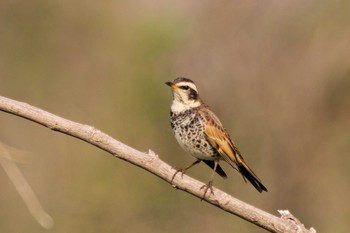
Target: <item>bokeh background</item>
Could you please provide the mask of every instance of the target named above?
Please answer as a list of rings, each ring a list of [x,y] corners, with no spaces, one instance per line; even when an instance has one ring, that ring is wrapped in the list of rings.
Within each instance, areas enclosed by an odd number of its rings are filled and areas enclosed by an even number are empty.
[[[165,161],[178,168],[187,165],[194,160],[182,151],[173,137],[169,124],[170,90],[163,83],[182,75],[195,80],[203,98],[220,117],[249,164],[268,187],[269,193],[258,194],[251,185],[245,184],[235,171],[224,165],[230,177],[226,181],[216,177],[215,185],[238,198],[276,215],[278,209],[288,209],[308,227],[314,226],[318,232],[348,232],[350,215],[350,175],[349,168],[350,156],[350,2],[345,0],[277,1],[150,1],[13,1],[5,0],[0,3],[0,95],[28,103],[63,117],[98,128],[119,140],[141,151],[153,150]],[[0,232],[243,232],[266,232],[259,228],[182,192],[174,190],[169,184],[138,168],[74,138],[54,132],[26,120],[0,112],[0,142],[26,152],[18,165],[46,211],[53,217],[55,224],[51,230],[43,229],[31,216],[4,170],[0,167]],[[212,173],[204,164],[188,172],[194,177],[206,182]]]

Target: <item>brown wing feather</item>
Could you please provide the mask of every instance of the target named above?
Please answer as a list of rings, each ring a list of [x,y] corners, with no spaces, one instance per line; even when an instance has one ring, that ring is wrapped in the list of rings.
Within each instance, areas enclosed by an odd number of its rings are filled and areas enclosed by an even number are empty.
[[[210,124],[206,126],[205,133],[209,142],[218,152],[223,158],[223,159],[236,169],[237,169],[237,160],[236,153],[232,150],[232,146],[230,141],[227,140],[226,132],[223,131],[219,128],[214,125]]]
[[[242,175],[243,179],[247,178],[254,187],[260,192],[267,190],[260,180],[255,174],[248,166],[245,162],[238,149],[231,140],[229,135],[216,115],[212,112],[206,107],[202,109],[201,113],[203,118],[205,118],[206,122],[205,134],[209,142],[217,151],[227,163],[228,163]]]
[[[237,157],[237,153],[233,150],[236,148],[231,140],[229,135],[222,125],[220,121],[217,116],[206,107],[206,108],[201,109],[200,113],[205,120],[206,121],[205,134],[207,138],[210,143],[218,152],[223,158],[227,162],[237,170],[237,162],[241,159]]]

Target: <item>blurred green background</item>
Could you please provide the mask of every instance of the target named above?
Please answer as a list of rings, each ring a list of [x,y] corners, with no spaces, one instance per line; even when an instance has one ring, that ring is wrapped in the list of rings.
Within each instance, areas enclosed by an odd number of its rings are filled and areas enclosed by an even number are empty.
[[[249,164],[268,187],[269,193],[260,194],[250,185],[244,183],[237,173],[224,164],[230,179],[215,178],[215,186],[246,202],[277,215],[277,209],[288,209],[308,227],[314,226],[319,232],[347,232],[350,215],[349,195],[350,127],[350,2],[345,0],[325,1],[200,1],[55,1],[4,1],[0,2],[0,95],[26,102],[63,117],[98,128],[119,140],[142,151],[154,150],[165,161],[176,167],[183,167],[194,160],[181,150],[174,138],[169,124],[170,90],[163,83],[179,76],[185,76],[195,81],[202,97],[220,117]],[[51,230],[45,230],[33,219],[3,169],[0,169],[0,232],[243,232],[266,232],[259,228],[182,192],[174,190],[171,186],[158,178],[124,161],[119,160],[84,142],[49,130],[26,120],[0,112],[0,141],[27,152],[25,163],[19,166],[47,212],[53,217],[55,224]],[[200,165],[188,173],[205,183],[212,173],[205,165]]]

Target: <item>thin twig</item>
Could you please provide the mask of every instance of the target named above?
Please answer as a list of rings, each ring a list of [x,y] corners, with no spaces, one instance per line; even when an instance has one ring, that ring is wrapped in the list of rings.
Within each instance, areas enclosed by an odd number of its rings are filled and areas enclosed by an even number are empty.
[[[14,185],[17,191],[23,200],[29,211],[33,217],[41,226],[47,229],[51,229],[54,223],[52,218],[49,214],[45,212],[33,190],[32,189],[16,164],[13,160],[10,154],[3,143],[0,143],[0,163],[3,168],[11,181]]]

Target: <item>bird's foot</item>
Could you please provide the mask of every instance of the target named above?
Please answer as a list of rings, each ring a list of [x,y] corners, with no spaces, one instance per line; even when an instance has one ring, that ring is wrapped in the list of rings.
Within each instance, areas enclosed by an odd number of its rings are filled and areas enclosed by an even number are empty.
[[[213,188],[213,181],[209,181],[207,184],[203,185],[200,189],[201,191],[203,188],[204,192],[203,196],[201,200],[205,199],[206,195],[208,191],[209,190],[210,190],[209,197],[211,194],[214,195]]]
[[[183,178],[183,174],[184,174],[186,170],[184,169],[176,169],[176,171],[172,177],[171,182],[171,184],[178,173],[181,173],[181,178]]]

